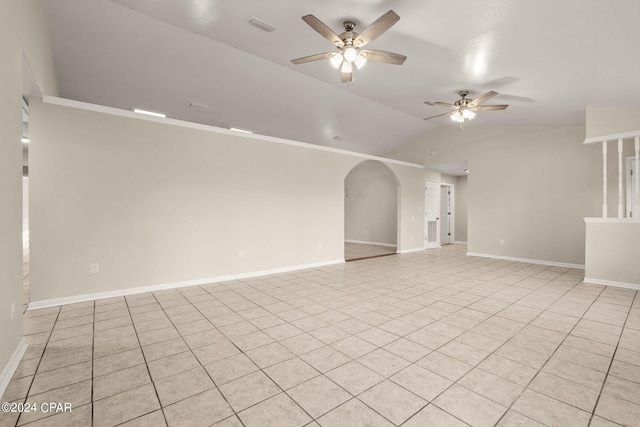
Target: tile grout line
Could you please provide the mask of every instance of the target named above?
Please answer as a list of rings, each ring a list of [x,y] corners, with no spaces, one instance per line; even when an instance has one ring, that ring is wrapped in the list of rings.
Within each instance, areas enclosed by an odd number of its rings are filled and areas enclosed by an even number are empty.
[[[523,389],[519,395],[512,403],[508,408],[506,412],[500,418],[496,424],[496,426],[512,408],[513,406],[526,390],[528,390],[530,385],[544,368],[547,364],[570,335],[584,317],[584,316],[595,303],[602,294],[606,289],[606,287],[602,287],[602,288],[598,294],[593,300],[589,307],[585,309],[583,313],[580,317],[578,321],[565,336],[561,342],[559,343],[554,351],[539,369]],[[586,413],[584,410],[573,405],[542,393],[539,393],[570,406]],[[582,281],[573,286],[573,287],[563,294],[563,296],[565,295],[573,289],[583,283],[585,283]],[[522,415],[528,418],[531,418],[525,414],[521,414]],[[520,414],[521,412],[514,411],[516,412]],[[595,411],[595,405],[594,408]]]
[[[605,386],[609,377],[609,373],[613,364],[621,340],[625,330],[625,327],[632,309],[634,301],[638,294],[638,291],[636,291],[632,299],[619,336],[606,373],[600,390],[589,419],[588,426],[590,426],[595,416],[595,413],[597,408]],[[614,422],[616,421],[610,420],[608,420]]]
[[[435,396],[430,402],[409,418],[404,422],[406,422],[412,418],[430,404],[438,408],[449,415],[463,422],[465,422],[459,418],[453,414],[452,414],[445,409],[440,407],[434,403],[433,403],[438,397],[442,395],[454,385],[457,385],[466,389],[473,393],[477,394],[485,398],[502,406],[504,406],[499,403],[494,401],[494,400],[480,394],[462,385],[458,384],[459,380],[468,374],[472,369],[477,368],[490,374],[495,375],[500,378],[506,381],[513,382],[499,375],[486,371],[479,366],[483,361],[487,359],[491,356],[494,355],[497,350],[507,343],[507,340],[492,352],[487,352],[490,353],[479,362],[474,365],[473,368],[468,371],[458,379],[454,381],[447,387]],[[472,330],[479,325],[494,317],[500,317],[498,318],[514,321],[511,319],[506,318],[502,318],[497,314],[499,313],[507,308],[512,306],[518,302],[518,301],[527,296],[530,295],[540,288],[533,290],[512,303],[508,306],[498,312],[491,315],[486,319],[481,322],[472,328],[460,334],[454,338],[450,339],[450,341],[446,344],[444,344],[433,351],[432,353],[437,351],[446,345],[450,342]],[[518,332],[522,331],[525,328],[530,325],[536,319],[546,311],[546,309],[539,314],[534,318],[524,325]],[[510,408],[517,399],[516,397],[512,403],[496,422],[495,425],[497,425],[501,420],[508,412]],[[473,309],[469,308],[469,306],[476,303],[472,303],[463,307],[455,312],[448,314],[450,315],[458,312],[465,308],[470,309],[476,311],[480,311]],[[562,294],[563,296],[572,290],[575,286],[579,285],[579,282],[569,289]],[[507,288],[515,285],[521,281],[530,277],[523,277],[521,280],[510,285]],[[456,360],[460,361],[464,363],[468,363],[457,358],[453,356],[449,356]],[[480,350],[486,351],[470,344],[465,344]],[[487,335],[477,332],[479,334],[490,338],[494,338]],[[429,371],[441,376],[441,375],[430,370],[426,368],[423,368]],[[521,364],[520,362],[514,361],[510,359],[506,358],[507,359],[512,361],[512,362]],[[554,280],[551,280],[541,287],[545,286]],[[483,299],[488,298],[488,296],[484,296]],[[521,387],[518,383],[513,383]],[[510,340],[516,334],[513,334]],[[523,387],[523,391],[527,388]],[[523,321],[518,323],[524,323]],[[542,368],[537,371],[539,372]],[[484,314],[489,314],[488,312]],[[447,380],[452,381],[447,378]]]
[[[42,354],[39,359],[36,369],[31,380],[25,396],[23,402],[26,402],[29,397],[31,389],[38,373],[38,370],[41,364],[50,341],[56,323],[57,323],[59,316],[61,312],[61,308],[60,306],[57,312],[55,320],[53,321],[52,326],[46,341]],[[15,426],[17,426],[20,421],[20,418],[22,418],[22,414],[21,412],[16,421]]]
[[[169,425],[167,421],[166,416],[164,412],[164,408],[161,401],[153,378],[150,371],[146,356],[143,350],[143,347],[140,341],[133,317],[130,309],[129,302],[124,295],[123,299],[129,313],[129,317],[131,318],[131,324],[133,328],[139,348],[143,358],[146,370],[150,380],[153,385],[155,394],[166,425]],[[141,415],[133,419],[141,418],[155,411],[152,411]],[[132,420],[127,420],[122,422],[124,423]],[[152,297],[157,300],[151,292]]]

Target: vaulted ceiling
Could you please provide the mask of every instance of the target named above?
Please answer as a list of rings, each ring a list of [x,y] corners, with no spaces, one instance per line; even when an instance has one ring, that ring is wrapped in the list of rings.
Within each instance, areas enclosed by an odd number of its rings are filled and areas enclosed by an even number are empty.
[[[488,103],[510,104],[508,110],[480,113],[463,131],[472,133],[475,126],[500,125],[584,125],[586,107],[637,107],[640,90],[640,25],[640,3],[636,0],[548,0],[526,1],[500,0],[180,0],[48,0],[48,14],[60,91],[62,97],[129,110],[136,107],[165,112],[169,117],[221,127],[238,127],[267,135],[370,154],[382,154],[436,126],[459,126],[447,117],[426,121],[421,119],[447,111],[441,107],[425,105],[424,101],[456,101],[458,90],[469,89],[471,98],[492,89],[500,93]],[[311,13],[340,34],[343,20],[354,19],[360,31],[392,8],[402,19],[367,47],[374,49],[396,52],[409,57],[402,66],[369,62],[355,74],[354,84],[342,84],[338,73],[327,60],[293,66],[291,59],[336,49],[300,18]],[[252,16],[277,28],[270,34],[247,24]],[[191,102],[210,106],[206,111],[189,107]]]

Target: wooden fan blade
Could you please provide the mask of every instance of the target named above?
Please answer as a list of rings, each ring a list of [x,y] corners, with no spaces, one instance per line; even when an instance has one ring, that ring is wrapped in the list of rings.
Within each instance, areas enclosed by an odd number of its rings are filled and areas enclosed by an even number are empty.
[[[406,56],[390,52],[375,50],[360,50],[360,55],[362,55],[365,59],[370,60],[377,62],[381,62],[385,63],[398,65],[402,65],[407,58]]]
[[[312,55],[291,60],[292,63],[297,65],[300,64],[316,61],[329,58],[337,54],[335,53],[337,52],[326,52],[328,53],[324,53]]]
[[[448,113],[444,113],[437,115],[425,118],[422,120],[428,120],[436,118],[447,115],[450,115],[454,113],[450,112],[446,112]]]
[[[497,95],[498,95],[498,93],[494,91],[490,91],[474,99],[467,104],[470,107],[477,106],[483,103]]]
[[[442,106],[448,108],[457,109],[458,107],[457,105],[441,102],[434,102],[431,104]]]
[[[334,31],[333,31],[317,18],[312,15],[306,15],[302,17],[304,21],[321,35],[332,43],[339,47],[343,47],[344,43]]]
[[[353,44],[357,47],[361,47],[367,44],[379,36],[386,31],[397,22],[401,18],[392,10],[390,10],[375,21],[365,29],[363,31],[356,39]]]
[[[349,72],[351,73],[341,73],[341,79],[342,83],[352,83],[353,81],[353,72]]]
[[[472,108],[472,111],[476,112],[483,111],[487,111],[502,110],[506,109],[509,105],[488,105],[484,106],[480,106]]]

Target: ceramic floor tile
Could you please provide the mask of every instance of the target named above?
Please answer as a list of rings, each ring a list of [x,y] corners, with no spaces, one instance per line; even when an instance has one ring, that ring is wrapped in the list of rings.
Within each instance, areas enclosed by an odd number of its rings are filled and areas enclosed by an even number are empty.
[[[315,338],[312,335],[305,333],[299,335],[282,340],[279,341],[282,345],[286,347],[288,350],[297,355],[300,355],[319,348],[324,346],[325,344],[321,341]]]
[[[465,256],[465,246],[454,245],[392,259],[379,258],[341,265],[88,302],[26,312],[24,324],[28,348],[4,396],[24,399],[32,381],[31,394],[52,395],[93,383],[94,424],[153,425],[171,425],[203,424],[224,427],[261,424],[321,426],[388,425],[403,423],[403,427],[481,425],[584,425],[602,388],[591,426],[632,425],[638,417],[640,373],[640,300],[635,291],[581,284],[584,271]],[[31,425],[90,424],[91,403],[79,404],[77,414],[17,418],[0,413],[0,423]],[[216,384],[240,413],[241,421],[217,389]],[[121,405],[121,412],[111,417],[110,412]]]
[[[605,374],[601,372],[597,371],[563,360],[552,358],[548,362],[543,368],[542,371],[577,383],[591,388],[596,390],[600,390],[605,380]]]
[[[357,334],[358,337],[376,346],[380,347],[388,344],[398,339],[398,336],[390,332],[388,332],[380,328],[374,327]]]
[[[457,384],[462,386],[503,406],[508,407],[515,401],[525,388],[507,380],[478,368],[475,368],[459,380]]]
[[[352,398],[350,394],[330,380],[324,376],[318,376],[295,387],[287,392],[300,406],[314,418],[319,417]]]
[[[163,407],[208,390],[215,387],[204,368],[199,367],[170,376],[154,382],[160,402]]]
[[[360,400],[392,422],[397,425],[401,424],[425,406],[428,402],[393,382],[386,380],[365,391],[365,392],[358,396]]]
[[[342,329],[339,328],[332,325],[328,325],[311,331],[308,333],[326,344],[330,344],[332,343],[348,337],[350,334]]]
[[[325,346],[302,355],[299,357],[323,374],[324,373],[334,369],[352,360],[350,358],[329,346]]]
[[[186,371],[199,366],[198,361],[191,352],[187,351],[187,352],[180,353],[152,361],[147,363],[153,381],[157,381],[175,374]]]
[[[120,425],[120,427],[146,427],[150,426],[157,427],[165,427],[167,426],[163,412],[160,410],[156,410],[156,411],[143,415],[137,418],[131,420]]]
[[[234,410],[238,412],[281,392],[280,388],[262,372],[258,371],[224,384],[219,387],[221,392]]]
[[[474,427],[487,427],[495,425],[505,412],[507,408],[465,388],[454,384],[431,403],[435,404],[434,405]]]
[[[190,424],[195,426],[202,425],[208,426],[233,415],[233,411],[217,389],[211,389],[204,392],[163,408],[164,413],[169,427],[183,427],[186,419]]]
[[[259,370],[258,366],[245,355],[243,354],[239,354],[205,365],[204,366],[211,377],[218,386]]]
[[[442,353],[472,365],[477,365],[491,353],[458,341],[453,340],[438,349],[438,352]]]
[[[385,377],[388,377],[404,368],[410,364],[408,361],[394,354],[383,349],[377,349],[357,359],[359,363],[360,363]]]
[[[277,384],[284,390],[286,390],[321,374],[318,371],[299,358],[293,358],[265,369],[264,372]]]
[[[376,346],[356,336],[352,336],[333,343],[331,346],[342,353],[354,359],[364,355],[376,349]]]
[[[328,413],[318,419],[318,423],[323,427],[336,427],[359,426],[391,427],[394,425],[357,399],[352,399]]]
[[[598,390],[590,388],[554,375],[551,375],[544,372],[539,372],[529,386],[530,389],[588,412],[592,412],[595,406],[599,394]]]
[[[449,387],[453,382],[432,372],[416,365],[411,365],[391,377],[389,379],[428,401],[432,400]]]
[[[101,376],[94,377],[93,382],[93,399],[97,400],[130,390],[151,382],[151,380],[146,365],[142,364],[133,367],[117,371]]]
[[[456,381],[470,370],[471,370],[473,366],[442,353],[436,351],[428,355],[416,362],[416,364],[439,375],[452,381]]]
[[[246,427],[300,427],[308,424],[312,419],[290,398],[286,394],[281,393],[239,413],[238,415]]]
[[[613,396],[636,404],[640,404],[640,383],[635,382],[613,376],[608,376],[605,382],[602,392]]]
[[[245,354],[254,361],[260,368],[265,368],[295,357],[295,354],[290,351],[285,347],[277,342],[275,342],[249,351]]]
[[[91,361],[78,364],[41,373],[36,374],[30,389],[30,394],[38,394],[47,391],[86,380],[91,379]]]
[[[515,403],[512,407],[513,410],[541,423],[551,426],[555,425],[562,426],[587,426],[591,414],[579,409],[531,390],[526,390]]]
[[[469,425],[458,419],[432,404],[430,404],[409,419],[402,427],[424,427],[428,426],[441,427],[468,427]]]
[[[376,384],[382,381],[385,378],[354,360],[333,370],[326,373],[327,377],[328,377],[343,388],[351,393],[351,394],[356,395],[362,392]]]
[[[536,374],[537,370],[503,357],[494,355],[490,355],[482,362],[477,366],[481,369],[515,383],[522,386],[526,386]]]
[[[433,350],[409,340],[402,338],[384,346],[384,349],[401,357],[411,362],[414,362],[424,357],[433,351]]]
[[[241,350],[236,347],[230,340],[225,337],[222,337],[205,346],[194,348],[193,353],[202,365],[209,364],[222,359],[241,353]]]
[[[159,409],[160,407],[153,384],[148,384],[141,387],[108,397],[104,399],[95,401],[93,411],[93,427],[114,426],[141,416]]]
[[[512,410],[507,412],[496,426],[497,427],[510,427],[514,426],[523,427],[545,427],[545,425]]]

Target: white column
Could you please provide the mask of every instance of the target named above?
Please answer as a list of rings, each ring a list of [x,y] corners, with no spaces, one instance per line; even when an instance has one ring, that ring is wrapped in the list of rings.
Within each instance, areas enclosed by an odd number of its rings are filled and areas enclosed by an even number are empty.
[[[602,147],[603,159],[603,206],[602,217],[606,219],[608,214],[607,209],[607,142],[609,142],[605,140]]]
[[[618,218],[624,218],[625,215],[624,210],[623,187],[624,170],[623,165],[623,139],[619,138],[618,141]]]
[[[640,136],[635,136],[635,166],[634,170],[635,186],[635,203],[633,207],[632,214],[635,218],[640,218]]]

